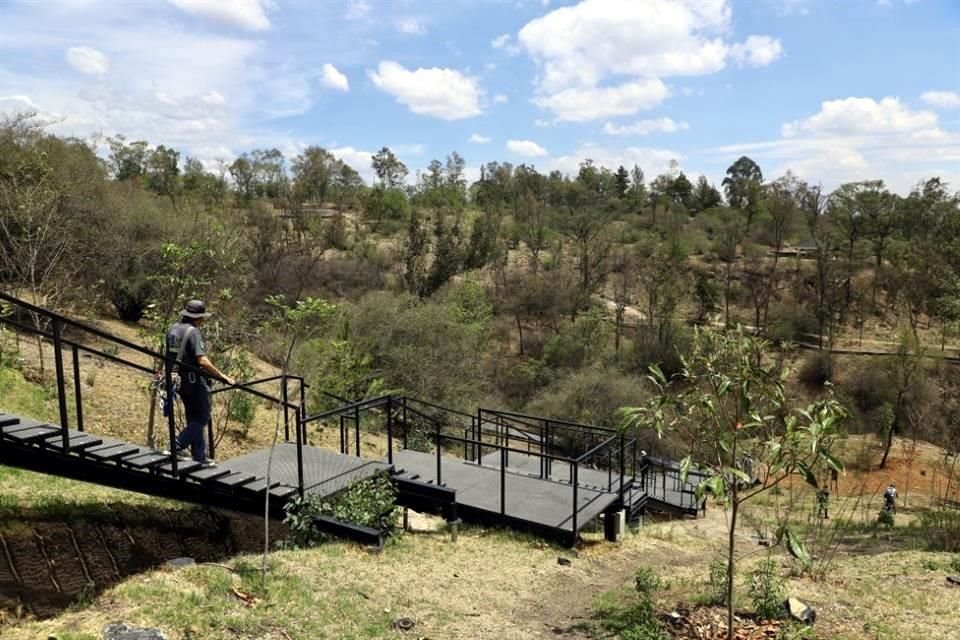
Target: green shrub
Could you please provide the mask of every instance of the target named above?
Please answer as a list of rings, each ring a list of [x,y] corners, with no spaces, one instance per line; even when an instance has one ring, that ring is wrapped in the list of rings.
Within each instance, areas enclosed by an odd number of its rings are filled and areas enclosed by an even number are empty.
[[[809,334],[817,334],[819,326],[815,316],[810,310],[803,307],[782,305],[772,308],[770,314],[772,319],[767,328],[768,337],[773,341],[784,342],[810,342],[814,340]]]
[[[661,588],[661,580],[655,571],[647,567],[641,567],[636,571],[635,578],[635,589],[642,596],[650,596]]]
[[[652,596],[661,586],[661,578],[651,569],[642,566],[636,571],[635,585],[638,596],[637,600],[623,600],[609,594],[598,602],[594,609],[594,616],[599,619],[604,629],[616,635],[622,640],[669,640],[669,636],[657,616]]]
[[[949,565],[952,572],[960,573],[960,555],[956,555],[951,558]]]
[[[878,515],[877,521],[879,525],[883,526],[889,529],[893,527],[895,523],[894,512],[883,509],[881,509]]]
[[[712,604],[725,606],[727,602],[728,563],[728,559],[722,556],[718,556],[712,560],[709,566],[708,583],[707,582],[709,599]]]
[[[300,548],[314,546],[324,541],[325,537],[316,527],[316,518],[323,515],[330,516],[342,521],[377,529],[384,532],[391,532],[396,525],[398,511],[395,503],[396,491],[389,477],[385,473],[357,483],[335,496],[320,498],[309,495],[291,500],[285,507],[285,517],[284,522],[290,529],[289,547]]]
[[[929,509],[920,514],[919,526],[923,531],[923,537],[926,541],[928,550],[955,553],[960,552],[960,511],[952,509]],[[951,559],[951,569],[960,572],[960,555]]]
[[[762,619],[777,619],[783,616],[784,612],[783,602],[785,597],[784,582],[778,571],[777,563],[772,559],[768,558],[760,562],[750,574],[750,579],[748,591],[751,598],[754,610],[758,617]]]

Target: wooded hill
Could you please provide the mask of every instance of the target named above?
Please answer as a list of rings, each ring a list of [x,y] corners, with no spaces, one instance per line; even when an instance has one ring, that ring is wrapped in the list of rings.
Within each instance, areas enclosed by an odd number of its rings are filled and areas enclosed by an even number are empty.
[[[938,358],[960,329],[960,197],[936,176],[922,182],[906,197],[890,192],[881,180],[844,184],[831,193],[789,174],[770,180],[750,157],[734,158],[721,185],[685,175],[675,163],[661,176],[645,176],[638,167],[600,167],[585,158],[575,176],[494,162],[482,167],[479,181],[467,184],[464,159],[455,151],[415,175],[386,147],[371,158],[376,182],[366,186],[357,171],[318,146],[289,159],[276,149],[257,149],[209,167],[161,144],[110,137],[98,153],[90,142],[50,135],[36,117],[23,113],[0,122],[0,287],[55,309],[138,322],[149,345],[188,297],[205,298],[217,312],[208,337],[235,375],[244,375],[247,349],[270,358],[272,341],[262,322],[278,306],[318,297],[337,305],[335,314],[298,350],[295,368],[308,374],[315,386],[349,398],[394,389],[456,407],[501,405],[588,422],[616,423],[615,410],[650,394],[643,377],[651,363],[676,373],[696,324],[722,327],[742,323],[778,344],[801,342],[822,346],[826,351],[787,356],[797,369],[795,393],[816,395],[831,380],[857,415],[856,427],[884,435],[907,432],[954,448],[960,438],[960,409],[946,361]],[[845,346],[894,354],[868,361],[831,357],[829,349]]]

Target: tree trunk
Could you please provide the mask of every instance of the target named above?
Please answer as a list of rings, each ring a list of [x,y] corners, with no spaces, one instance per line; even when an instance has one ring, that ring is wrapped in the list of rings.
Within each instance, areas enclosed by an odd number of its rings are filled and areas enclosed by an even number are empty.
[[[515,317],[518,330],[519,338],[519,353],[522,357],[524,355],[523,334],[522,325],[521,320],[519,314],[515,314]]]

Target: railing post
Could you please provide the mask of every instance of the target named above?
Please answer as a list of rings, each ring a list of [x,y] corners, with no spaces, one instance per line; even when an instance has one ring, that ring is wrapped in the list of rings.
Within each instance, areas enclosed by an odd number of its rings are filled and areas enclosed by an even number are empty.
[[[360,425],[360,419],[359,406],[355,410],[354,420],[355,424],[355,449],[356,457],[361,457]]]
[[[65,386],[64,369],[62,351],[62,321],[55,317],[53,320],[53,331],[55,364],[56,380],[61,427],[62,445],[65,452],[69,449],[68,417],[67,406],[65,395]]]
[[[214,434],[213,423],[212,416],[207,425],[208,429],[208,444],[209,458],[211,459],[215,458],[215,451]]]
[[[388,464],[393,464],[393,436],[392,432],[393,424],[392,411],[393,409],[392,396],[388,396],[387,401],[387,436],[388,458]]]
[[[168,408],[167,417],[169,440],[169,445],[172,475],[176,477],[178,472],[178,460],[176,452],[175,400],[173,396],[172,365],[169,352],[164,344],[164,382],[167,395]]]
[[[541,435],[541,454],[549,454],[549,420],[546,420],[544,429]],[[549,459],[542,455],[540,462],[540,475],[541,479],[545,479],[549,477]]]
[[[440,422],[435,420],[436,428],[435,432],[436,448],[436,481],[438,486],[442,486],[441,471],[441,431]]]
[[[281,377],[281,401],[283,405],[284,425],[285,442],[289,442],[289,418],[288,395],[288,391],[287,376],[284,372]]]
[[[402,410],[403,432],[403,437],[402,441],[404,450],[408,448],[408,435],[409,427],[407,419],[407,398],[404,396],[402,399]]]
[[[345,418],[344,414],[339,416],[340,436],[340,453],[347,454],[348,450],[347,444],[346,431]]]
[[[77,430],[83,433],[84,429],[82,403],[82,394],[80,378],[79,357],[77,344],[72,344],[73,373],[74,381],[74,394],[75,398]]]
[[[501,515],[505,515],[506,511],[506,507],[505,503],[506,497],[506,489],[505,485],[506,481],[506,476],[507,452],[505,448],[501,448],[500,451],[501,455],[500,483],[500,489]]]
[[[572,529],[573,539],[575,542],[578,528],[578,514],[579,510],[578,505],[578,475],[579,463],[575,459],[573,462],[573,479],[572,483],[573,487],[573,502]]]
[[[303,497],[305,492],[304,483],[303,460],[303,444],[306,438],[305,407],[297,411],[304,414],[303,420],[298,420],[296,431],[297,435],[296,440],[297,465],[298,481],[298,496]],[[269,491],[269,486],[267,490]]]
[[[307,426],[305,421],[307,416],[307,409],[305,391],[305,382],[302,376],[299,380],[299,407],[298,412],[302,417],[303,423],[298,420],[297,427],[298,429],[302,428],[303,432],[304,443],[308,445],[307,438]]]
[[[620,484],[619,491],[621,506],[626,506],[623,504],[624,500],[624,491],[626,468],[626,462],[625,455],[626,457],[625,444],[625,438],[621,433],[620,440],[619,454],[620,470]]]

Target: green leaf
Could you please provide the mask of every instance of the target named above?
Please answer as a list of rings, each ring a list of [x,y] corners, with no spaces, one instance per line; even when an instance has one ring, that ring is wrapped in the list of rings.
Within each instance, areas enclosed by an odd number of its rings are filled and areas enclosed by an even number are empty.
[[[788,527],[784,527],[782,531],[786,544],[787,551],[805,567],[810,567],[813,562],[804,544]]]
[[[802,462],[798,462],[798,466],[801,472],[804,476],[806,482],[814,488],[819,490],[819,484],[815,475],[808,465]]]
[[[723,471],[739,479],[744,482],[749,483],[752,479],[743,471],[739,469],[732,467],[725,467]]]
[[[692,464],[692,457],[689,455],[682,459],[680,466],[680,479],[681,483],[686,483]]]

